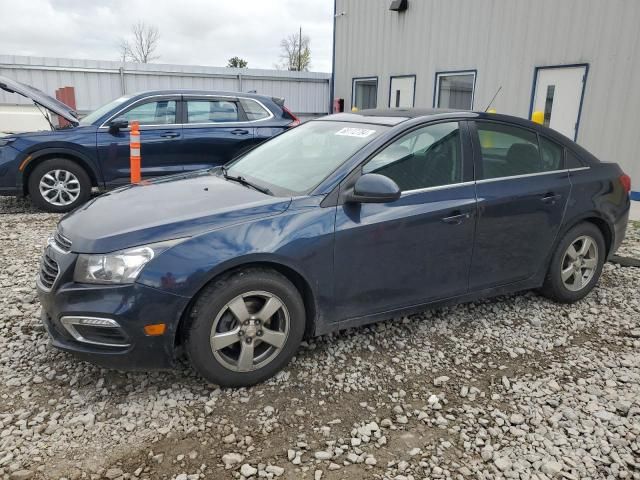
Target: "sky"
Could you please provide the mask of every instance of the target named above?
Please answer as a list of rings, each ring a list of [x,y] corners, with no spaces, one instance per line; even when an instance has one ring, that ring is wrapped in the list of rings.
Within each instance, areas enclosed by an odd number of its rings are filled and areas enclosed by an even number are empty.
[[[333,0],[54,0],[0,0],[1,23],[0,30],[0,54],[59,57],[85,59],[120,60],[119,47],[121,39],[130,36],[131,25],[139,21],[156,26],[160,34],[156,63],[167,63],[218,66],[226,66],[229,57],[238,56],[247,60],[249,68],[273,68],[280,61],[280,42],[285,36],[298,32],[300,25],[311,42],[311,71],[330,72],[331,66],[333,11]]]

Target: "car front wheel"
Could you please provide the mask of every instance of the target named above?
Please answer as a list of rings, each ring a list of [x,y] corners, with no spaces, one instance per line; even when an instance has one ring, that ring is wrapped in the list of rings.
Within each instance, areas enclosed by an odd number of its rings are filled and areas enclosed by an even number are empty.
[[[33,205],[47,212],[62,213],[70,211],[88,200],[91,193],[91,181],[86,171],[79,165],[71,160],[63,158],[46,160],[35,168],[29,177],[28,189]]]
[[[560,241],[551,261],[548,273],[541,291],[546,296],[554,300],[564,303],[571,303],[582,299],[593,289],[601,274],[606,255],[606,247],[602,233],[596,226],[590,223],[582,223],[572,228]]]
[[[305,311],[303,301],[296,287],[285,277],[277,272],[264,269],[253,268],[235,272],[216,280],[200,294],[191,312],[191,322],[185,333],[185,345],[187,354],[194,369],[209,381],[221,386],[250,386],[263,381],[272,376],[284,367],[295,353],[302,339],[305,323]]]

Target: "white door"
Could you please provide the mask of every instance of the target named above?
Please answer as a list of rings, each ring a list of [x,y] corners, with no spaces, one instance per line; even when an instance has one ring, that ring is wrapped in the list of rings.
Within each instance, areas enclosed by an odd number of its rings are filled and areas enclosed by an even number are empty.
[[[557,131],[572,139],[576,138],[581,102],[586,79],[586,66],[574,66],[570,67],[555,67],[538,69],[536,78],[533,111],[544,111],[544,125]]]
[[[390,108],[410,108],[414,106],[415,76],[403,76],[401,77],[391,77],[389,105]]]

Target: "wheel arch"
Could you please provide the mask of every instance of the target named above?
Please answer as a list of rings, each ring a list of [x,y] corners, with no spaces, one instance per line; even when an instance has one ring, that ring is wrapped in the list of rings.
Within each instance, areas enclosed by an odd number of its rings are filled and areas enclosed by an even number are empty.
[[[303,274],[293,267],[277,261],[271,260],[251,260],[244,263],[231,265],[226,268],[219,271],[200,287],[190,300],[182,313],[180,317],[179,323],[175,331],[174,346],[181,344],[184,331],[188,327],[192,308],[204,289],[221,277],[237,271],[252,268],[256,268],[271,269],[285,276],[296,288],[302,297],[304,305],[306,321],[305,324],[305,337],[313,336],[316,327],[318,307],[316,301],[316,296],[310,283]]]
[[[580,223],[590,223],[596,226],[602,234],[605,241],[606,254],[605,258],[608,258],[614,243],[614,228],[612,223],[610,222],[600,214],[596,212],[589,212],[571,219],[571,221],[566,223],[565,226],[558,236],[554,246],[554,252],[558,244],[567,232]]]
[[[22,178],[22,184],[23,194],[28,194],[28,188],[29,178],[34,169],[44,161],[57,158],[63,158],[75,162],[83,168],[89,176],[93,187],[99,186],[99,175],[89,158],[82,153],[77,151],[63,148],[46,148],[30,154],[30,159],[23,168],[21,172]]]

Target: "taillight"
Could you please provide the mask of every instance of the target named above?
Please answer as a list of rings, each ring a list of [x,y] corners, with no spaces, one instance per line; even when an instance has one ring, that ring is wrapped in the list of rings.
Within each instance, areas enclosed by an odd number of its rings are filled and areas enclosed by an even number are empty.
[[[627,194],[630,193],[631,189],[631,177],[625,174],[622,174],[619,179],[622,186]]]
[[[282,108],[286,116],[292,120],[292,123],[288,125],[290,126],[288,127],[294,127],[300,124],[301,122],[289,109],[283,106]]]

